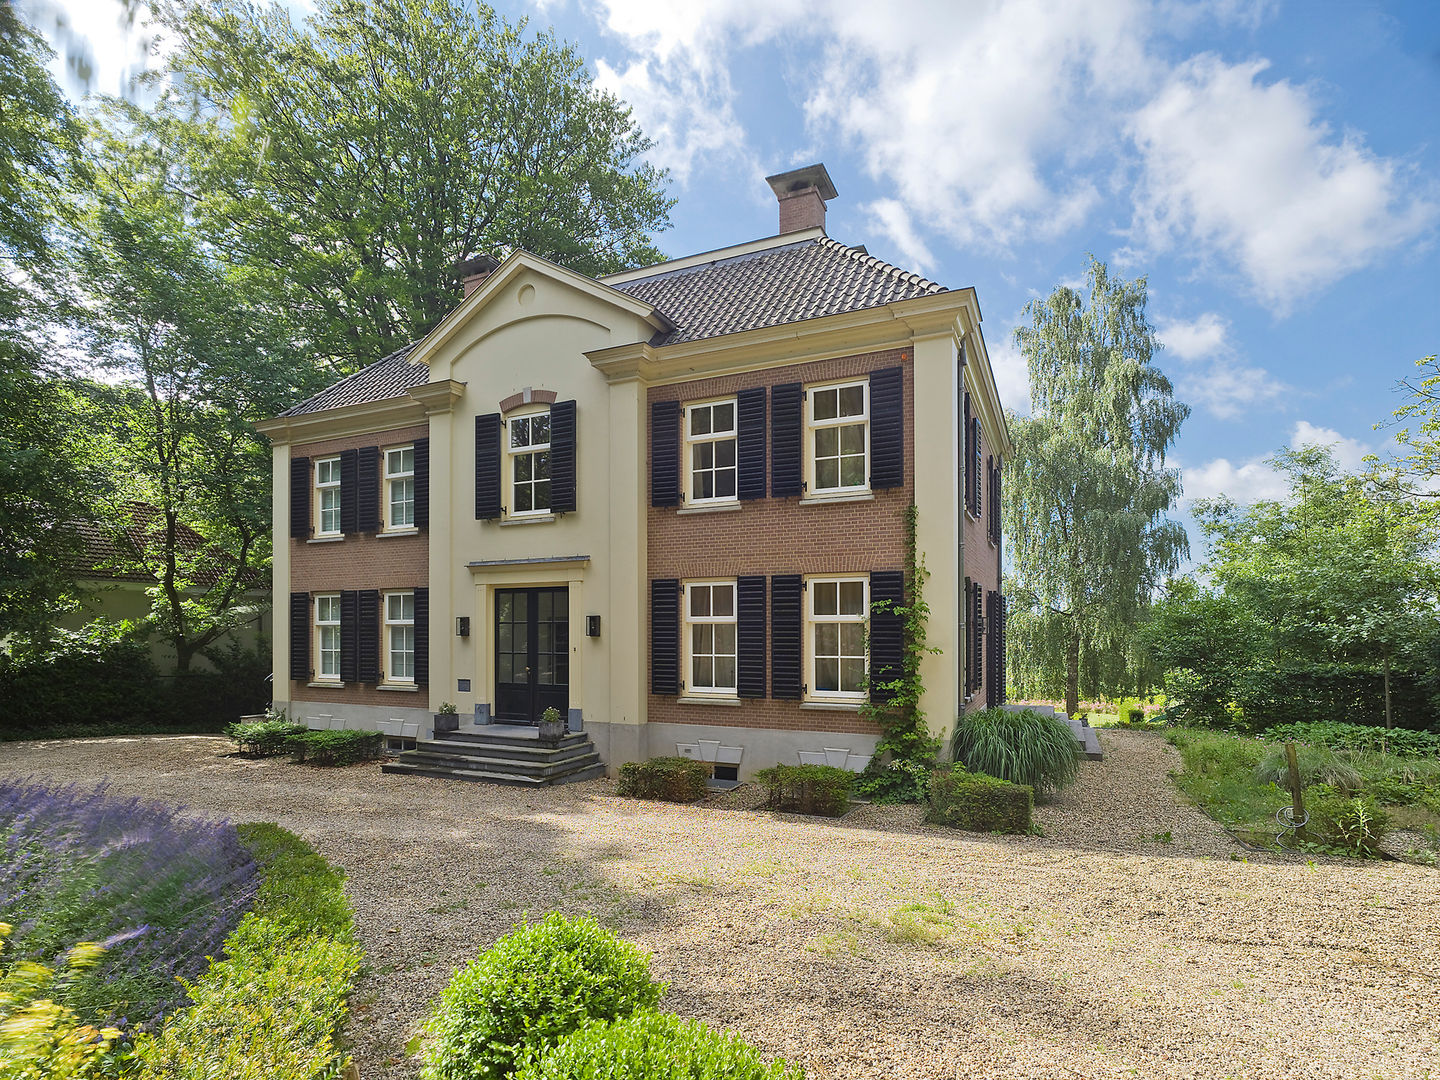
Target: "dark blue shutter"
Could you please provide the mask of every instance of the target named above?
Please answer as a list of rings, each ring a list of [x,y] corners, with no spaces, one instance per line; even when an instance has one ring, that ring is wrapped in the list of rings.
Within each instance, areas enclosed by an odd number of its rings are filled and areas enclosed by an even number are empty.
[[[475,518],[480,519],[495,519],[501,517],[501,418],[499,413],[478,415],[475,422]]]
[[[340,529],[343,535],[355,534],[358,530],[358,452],[355,448],[340,452]]]
[[[309,458],[301,457],[291,459],[290,508],[290,537],[300,539],[308,539],[311,533],[311,464]]]
[[[341,591],[340,596],[340,678],[342,682],[351,683],[359,681],[358,655],[360,630],[358,603],[359,594],[355,591]]]
[[[651,403],[650,428],[650,461],[651,505],[657,507],[675,507],[681,504],[680,454],[681,424],[681,404],[677,401],[657,401]]]
[[[680,691],[679,610],[679,582],[675,579],[657,579],[651,581],[651,693],[658,695],[678,695]]]
[[[378,447],[363,447],[358,450],[357,479],[358,490],[356,531],[363,533],[377,533],[381,525],[380,495],[381,489],[380,460],[381,455]]]
[[[971,445],[972,434],[971,409],[971,401],[969,393],[965,392],[963,396],[963,412],[962,427],[959,439],[959,448],[963,478],[963,502],[967,511],[973,511],[973,483],[971,475],[972,462]]]
[[[872,702],[881,703],[891,700],[891,692],[883,688],[884,684],[900,678],[903,673],[904,645],[904,618],[895,609],[904,603],[904,571],[872,571],[870,575],[869,660],[870,697]],[[887,601],[891,605],[883,610],[876,610],[876,604]]]
[[[977,519],[981,516],[984,502],[982,494],[983,477],[981,473],[982,451],[982,430],[979,417],[972,418],[973,440],[972,463],[973,469],[972,473],[973,499],[972,512]]]
[[[998,593],[991,590],[987,596],[986,631],[986,656],[987,662],[985,674],[986,692],[986,704],[988,708],[996,708],[1000,703],[1000,680],[997,668],[999,652],[997,648],[1000,624]]]
[[[970,643],[974,632],[972,623],[971,596],[972,584],[970,578],[964,578],[962,615],[964,652],[963,657],[963,697],[969,697],[973,684],[973,678]]]
[[[766,404],[767,395],[764,386],[740,391],[737,396],[737,456],[738,468],[737,495],[740,500],[765,499],[767,488]]]
[[[771,579],[771,696],[776,699],[799,700],[803,695],[802,662],[803,605],[803,581],[800,575],[775,575]]]
[[[292,681],[307,682],[311,679],[310,657],[310,595],[305,592],[293,592],[290,596],[290,667],[289,676]]]
[[[1007,668],[1008,599],[1001,594],[997,594],[996,612],[998,620],[998,626],[995,640],[996,662],[996,690],[997,704],[1002,705],[1008,701]]]
[[[357,642],[356,646],[357,664],[357,680],[363,683],[378,683],[380,679],[380,593],[376,590],[365,590],[358,593]]]
[[[763,575],[737,577],[737,695],[742,698],[764,698],[766,694],[767,628],[766,579]]]
[[[418,686],[428,686],[429,662],[429,631],[428,588],[417,588],[413,590],[414,642],[414,681]]]
[[[872,488],[888,488],[902,486],[904,482],[903,371],[899,366],[872,372],[870,377],[871,451],[870,484]]]
[[[430,504],[429,495],[429,438],[415,440],[413,451],[414,483],[414,524],[419,529],[428,529]]]
[[[973,583],[971,598],[971,615],[973,632],[970,643],[971,661],[973,672],[972,692],[980,690],[983,678],[983,639],[979,629],[983,620],[983,587],[978,581]]]
[[[576,404],[574,400],[554,402],[550,411],[550,510],[554,513],[575,512],[577,499],[576,471],[577,453]]]
[[[800,383],[775,384],[771,389],[771,493],[774,498],[800,496],[803,490],[803,391]]]

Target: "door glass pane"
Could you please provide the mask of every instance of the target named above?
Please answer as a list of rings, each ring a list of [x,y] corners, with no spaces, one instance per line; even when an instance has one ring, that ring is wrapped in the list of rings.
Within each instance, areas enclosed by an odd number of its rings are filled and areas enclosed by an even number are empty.
[[[538,683],[544,685],[553,685],[555,681],[555,668],[553,656],[547,653],[542,653],[537,657]]]
[[[553,609],[553,594],[547,591],[541,591],[537,596],[536,600],[537,604],[537,618],[543,622],[550,621]]]
[[[501,652],[497,659],[497,680],[502,683],[509,683],[514,681],[514,665],[512,656],[507,652]]]

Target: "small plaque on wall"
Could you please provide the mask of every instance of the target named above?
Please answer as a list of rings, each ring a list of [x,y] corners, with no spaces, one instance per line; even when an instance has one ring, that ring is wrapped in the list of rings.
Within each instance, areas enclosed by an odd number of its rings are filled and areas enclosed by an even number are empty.
[[[457,680],[457,691],[463,693],[468,693],[471,689],[471,680],[467,678],[462,678]]]

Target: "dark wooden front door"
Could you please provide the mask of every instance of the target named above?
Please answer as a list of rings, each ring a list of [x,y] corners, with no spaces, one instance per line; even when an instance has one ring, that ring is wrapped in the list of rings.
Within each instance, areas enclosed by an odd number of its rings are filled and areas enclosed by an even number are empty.
[[[513,723],[537,723],[546,708],[554,706],[564,720],[568,714],[568,588],[501,589],[496,591],[496,663],[497,681],[496,720]]]

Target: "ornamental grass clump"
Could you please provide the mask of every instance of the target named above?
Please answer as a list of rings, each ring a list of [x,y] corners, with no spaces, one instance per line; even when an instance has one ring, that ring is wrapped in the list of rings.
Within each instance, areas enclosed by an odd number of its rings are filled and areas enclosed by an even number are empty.
[[[1345,793],[1359,792],[1366,780],[1351,762],[1334,751],[1316,746],[1298,745],[1296,749],[1297,765],[1302,786],[1321,784]],[[1269,750],[1254,769],[1254,777],[1260,782],[1288,789],[1289,781],[1288,761],[1283,747]]]
[[[650,978],[648,956],[588,918],[570,919],[553,913],[539,922],[517,928],[453,976],[427,1026],[428,1039],[422,1076],[427,1080],[497,1080],[511,1076],[520,1064],[547,1051],[567,1035],[593,1020],[617,1020],[656,1006],[666,987]]]
[[[1028,709],[1022,710],[987,709],[962,714],[957,723],[952,742],[953,757],[969,770],[1030,787],[1041,800],[1073,782],[1078,774],[1078,749],[1076,740],[1068,725],[1057,718]]]
[[[181,818],[177,809],[111,795],[103,785],[93,789],[20,781],[0,781],[0,909],[14,928],[8,951],[14,958],[57,968],[76,941],[101,942],[107,950],[98,963],[65,983],[60,1003],[74,1010],[83,1022],[150,1024],[185,1001],[185,990],[178,980],[194,980],[221,949],[256,894],[256,863],[229,823]]]
[[[804,1072],[780,1059],[768,1063],[756,1049],[734,1035],[674,1015],[647,1011],[612,1023],[598,1022],[582,1027],[545,1054],[532,1057],[516,1075],[518,1080],[725,1080],[804,1080]]]

